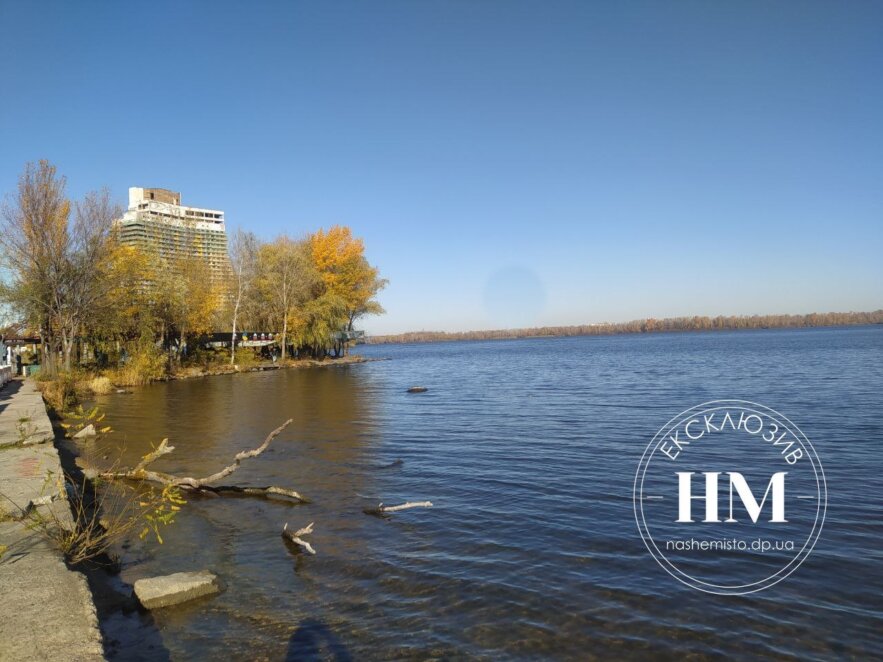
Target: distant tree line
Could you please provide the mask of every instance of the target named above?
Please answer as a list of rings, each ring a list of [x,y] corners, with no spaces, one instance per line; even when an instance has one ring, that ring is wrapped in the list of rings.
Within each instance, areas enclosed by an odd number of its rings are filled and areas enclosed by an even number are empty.
[[[240,329],[275,333],[282,359],[292,355],[316,357],[346,352],[348,334],[360,316],[384,312],[374,297],[387,283],[365,257],[363,241],[353,237],[349,228],[337,226],[295,240],[285,235],[264,243],[250,233],[236,232],[231,241],[230,267],[224,277],[213,276],[208,264],[194,251],[183,251],[174,257],[162,257],[158,250],[121,244],[113,222],[122,215],[107,191],[87,194],[82,201],[71,202],[65,194],[66,181],[47,160],[26,166],[15,193],[7,199],[0,214],[0,303],[7,318],[7,332],[41,339],[41,373],[49,378],[87,363],[99,368],[127,366],[143,377],[127,381],[150,381],[183,364],[200,349],[203,339],[213,331],[227,331],[240,338]],[[231,343],[229,361],[236,361],[235,345]]]
[[[657,319],[651,318],[620,323],[609,323],[569,326],[551,326],[531,328],[457,332],[420,331],[393,335],[378,335],[369,337],[365,342],[373,344],[429,342],[472,340],[512,339],[538,337],[558,337],[691,331],[818,327],[879,324],[883,323],[883,309],[871,312],[815,313],[803,315],[777,315],[721,316],[714,317],[700,316]]]

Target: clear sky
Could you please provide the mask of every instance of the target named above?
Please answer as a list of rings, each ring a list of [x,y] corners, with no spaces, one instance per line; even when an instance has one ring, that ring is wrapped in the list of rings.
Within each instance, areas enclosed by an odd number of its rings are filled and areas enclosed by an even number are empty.
[[[391,282],[381,299],[389,314],[366,322],[369,332],[492,328],[517,325],[570,324],[682,315],[865,310],[883,308],[883,2],[573,2],[555,1],[191,2],[0,2],[0,192],[11,192],[25,161],[48,158],[68,177],[71,195],[107,186],[123,204],[128,186],[158,186],[182,191],[183,203],[225,209],[229,230],[241,225],[268,239],[284,231],[296,236],[338,222],[366,240],[368,256]]]

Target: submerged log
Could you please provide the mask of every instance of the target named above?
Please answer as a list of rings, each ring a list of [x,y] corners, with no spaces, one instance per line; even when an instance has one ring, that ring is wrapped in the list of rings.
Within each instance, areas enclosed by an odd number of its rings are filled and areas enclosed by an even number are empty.
[[[282,538],[296,545],[301,549],[312,555],[317,553],[310,543],[302,539],[301,537],[312,533],[314,524],[312,521],[309,525],[293,532],[288,529],[288,522],[283,527]]]
[[[401,467],[404,463],[404,461],[400,459],[396,459],[390,463],[382,465],[375,466],[375,468],[381,470]]]
[[[428,391],[428,388],[423,386],[413,386],[407,389],[408,394],[409,393],[423,393]]]
[[[213,486],[204,485],[199,488],[202,491],[220,495],[226,493],[247,496],[260,496],[269,497],[275,495],[287,497],[294,499],[303,503],[309,503],[309,500],[296,491],[274,486],[266,486],[262,487],[254,486],[247,486],[243,487],[233,485]]]
[[[257,448],[241,451],[235,455],[233,463],[213,474],[202,478],[184,477],[149,470],[148,466],[161,457],[175,451],[174,446],[170,446],[167,439],[163,439],[157,448],[147,455],[132,469],[121,471],[109,471],[98,474],[103,478],[148,481],[178,487],[184,490],[198,493],[219,495],[227,493],[248,496],[268,497],[274,495],[282,496],[306,503],[307,499],[296,491],[276,486],[255,487],[230,485],[216,486],[212,484],[234,473],[240,466],[243,460],[258,456],[266,450],[272,440],[293,422],[289,418],[285,423],[271,432]]]

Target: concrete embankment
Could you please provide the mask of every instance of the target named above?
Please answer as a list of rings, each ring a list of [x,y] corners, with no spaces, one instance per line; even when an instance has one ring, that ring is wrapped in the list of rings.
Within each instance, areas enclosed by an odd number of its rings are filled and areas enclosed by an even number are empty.
[[[50,544],[44,533],[16,520],[29,503],[40,503],[58,489],[57,479],[62,473],[59,455],[53,444],[53,432],[42,398],[31,380],[12,380],[0,389],[0,552],[0,660],[104,660],[103,649],[94,603],[86,579],[81,573],[68,569],[59,551]],[[60,498],[38,509],[52,508],[60,521],[72,519],[65,494]]]

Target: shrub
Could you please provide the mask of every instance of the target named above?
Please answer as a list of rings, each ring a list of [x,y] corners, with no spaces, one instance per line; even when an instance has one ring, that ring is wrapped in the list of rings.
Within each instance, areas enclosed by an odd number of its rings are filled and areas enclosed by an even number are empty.
[[[141,539],[153,532],[158,543],[163,544],[160,529],[173,523],[177,513],[185,502],[179,488],[171,486],[143,486],[135,487],[116,481],[111,483],[98,479],[91,482],[85,478],[79,481],[69,475],[49,477],[44,484],[44,492],[48,488],[53,500],[63,495],[67,497],[67,506],[60,504],[43,509],[31,508],[26,511],[27,523],[29,527],[42,533],[61,551],[69,564],[74,565],[98,558],[109,552],[114,545],[132,537],[140,529]]]
[[[249,368],[259,363],[260,360],[253,349],[248,347],[241,347],[236,349],[235,358],[235,363],[239,368],[240,370]],[[226,360],[229,364],[229,352],[226,357]]]
[[[125,364],[113,373],[112,381],[121,386],[141,385],[166,378],[167,372],[167,358],[161,349],[152,344],[144,343],[135,348]]]
[[[110,393],[113,389],[113,385],[110,379],[105,376],[100,376],[94,378],[88,382],[88,387],[91,392],[95,394],[105,394]]]
[[[60,373],[55,380],[38,382],[38,386],[47,404],[58,412],[64,411],[74,406],[78,403],[77,389],[77,379],[75,375],[68,373]]]

